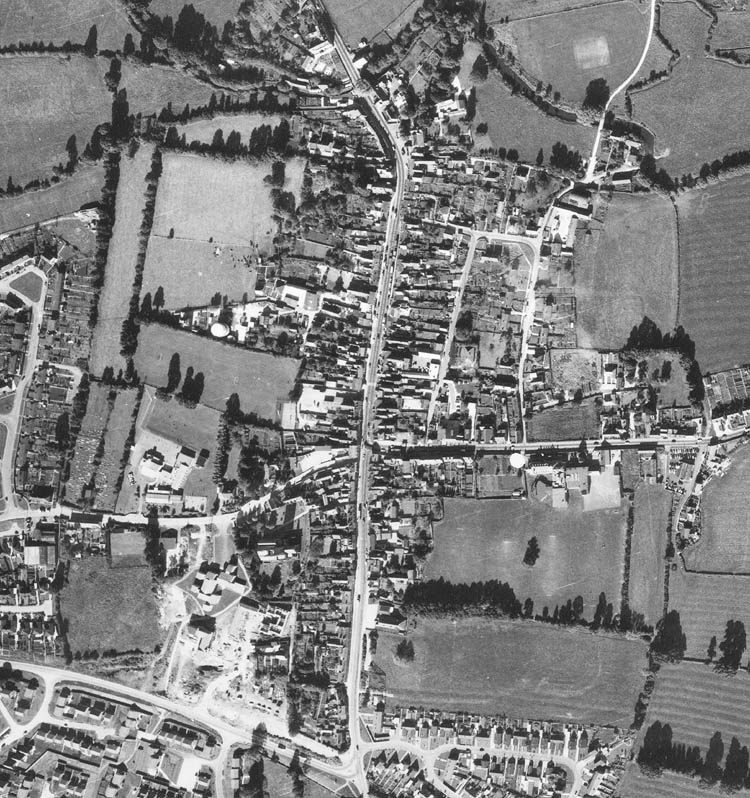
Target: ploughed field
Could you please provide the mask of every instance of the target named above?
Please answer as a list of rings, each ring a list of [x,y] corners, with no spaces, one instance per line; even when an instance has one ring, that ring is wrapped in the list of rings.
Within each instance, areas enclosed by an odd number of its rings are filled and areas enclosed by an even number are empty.
[[[534,500],[495,500],[445,499],[445,519],[434,526],[435,546],[424,568],[425,579],[443,578],[454,583],[496,579],[509,583],[522,603],[529,596],[534,602],[534,612],[539,615],[546,605],[551,616],[555,606],[579,595],[584,599],[584,617],[591,621],[601,591],[618,612],[623,569],[626,512],[622,509],[582,511],[574,506],[555,510]],[[542,552],[533,568],[522,564],[527,544],[532,535],[537,537]]]
[[[419,706],[446,710],[505,714],[515,717],[563,720],[622,725],[632,722],[633,709],[644,679],[642,670],[646,663],[646,645],[640,641],[588,632],[582,629],[557,628],[531,621],[525,622],[480,618],[440,619],[417,617],[408,637],[414,644],[415,658],[413,663],[401,663],[394,654],[401,636],[380,631],[374,663],[384,671],[388,706]]]

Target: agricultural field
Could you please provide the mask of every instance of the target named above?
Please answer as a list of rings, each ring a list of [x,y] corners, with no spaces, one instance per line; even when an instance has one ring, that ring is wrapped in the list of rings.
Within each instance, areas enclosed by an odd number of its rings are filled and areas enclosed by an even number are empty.
[[[220,129],[226,138],[231,131],[236,131],[241,135],[242,141],[246,142],[254,129],[264,125],[269,125],[273,127],[279,124],[281,117],[274,114],[251,113],[242,115],[236,114],[218,115],[205,119],[198,119],[176,127],[180,136],[184,134],[188,144],[195,140],[204,143],[211,143],[215,132]]]
[[[575,440],[596,438],[600,436],[599,414],[593,400],[585,400],[580,404],[573,404],[569,403],[563,406],[550,408],[534,413],[533,417],[526,422],[528,440],[532,442],[558,440]]]
[[[162,642],[163,634],[159,627],[159,611],[153,589],[152,573],[150,567],[124,568],[109,568],[105,557],[89,557],[84,559],[71,561],[67,584],[61,593],[61,614],[68,627],[68,641],[72,653],[95,650],[99,652],[109,649],[125,652],[137,649],[145,653],[151,651]]]
[[[163,289],[165,308],[169,310],[208,305],[216,292],[238,302],[246,294],[249,300],[253,299],[257,272],[253,266],[253,249],[249,247],[216,244],[188,239],[172,238],[152,235],[149,240],[146,258],[141,298],[150,292],[152,299],[159,286]]]
[[[98,123],[108,120],[111,114],[111,97],[102,78],[109,64],[105,59],[90,59],[80,55],[43,55],[4,57],[0,85],[0,105],[3,109],[3,123],[0,129],[0,151],[4,154],[0,181],[4,185],[10,176],[16,185],[24,185],[32,179],[52,176],[53,167],[68,160],[66,145],[70,136],[75,134],[78,149],[81,153]]]
[[[739,448],[730,456],[731,464],[725,476],[713,478],[704,491],[701,506],[702,531],[700,541],[687,549],[684,556],[689,570],[740,573],[750,573],[750,540],[747,522],[747,488],[750,477],[750,448],[746,445]]]
[[[299,364],[298,360],[249,351],[176,329],[151,324],[142,326],[134,364],[142,381],[156,387],[165,385],[170,358],[175,351],[180,354],[182,372],[192,365],[196,373],[202,371],[205,376],[205,387],[200,403],[224,412],[227,398],[234,392],[240,394],[243,411],[256,413],[265,418],[277,420],[277,406],[286,399],[293,387]]]
[[[725,49],[746,48],[750,47],[750,14],[725,11],[719,11],[717,24],[713,31],[711,43],[713,50]]]
[[[488,0],[486,12],[487,22],[496,22],[509,16],[510,20],[522,19],[585,7],[590,7],[600,3],[607,4],[612,0],[572,0]]]
[[[412,18],[422,4],[416,0],[387,0],[383,2],[373,3],[366,0],[357,0],[350,2],[343,0],[332,0],[326,4],[331,17],[349,48],[356,48],[362,38],[384,42],[394,37]]]
[[[93,375],[100,377],[106,367],[111,366],[116,376],[120,369],[125,369],[127,363],[120,353],[121,347],[120,339],[123,322],[127,316],[134,283],[139,242],[139,233],[146,201],[146,175],[150,172],[153,146],[141,146],[133,159],[124,154],[120,162],[120,173],[115,210],[115,223],[110,242],[104,276],[104,284],[99,298],[98,317],[93,337],[90,364]]]
[[[677,200],[680,228],[679,320],[696,344],[696,357],[704,372],[719,370],[747,362],[750,343],[750,322],[745,299],[750,288],[750,271],[747,267],[746,254],[750,245],[750,230],[742,222],[750,211],[750,176],[742,175],[698,190],[684,193]]]
[[[700,663],[662,664],[656,678],[656,684],[643,729],[658,720],[672,726],[674,742],[698,747],[704,756],[711,736],[717,731],[721,733],[726,752],[733,735],[737,737],[742,745],[750,744],[750,735],[746,721],[750,708],[750,675],[742,670],[730,678],[717,673],[710,667]],[[622,798],[640,798],[645,795],[669,798],[695,797],[704,795],[715,796],[722,794],[718,786],[711,790],[699,789],[699,780],[666,772],[659,778],[647,779],[635,765],[628,773],[623,783]]]
[[[67,41],[82,45],[86,40],[91,26],[96,24],[98,49],[121,50],[126,33],[131,33],[137,44],[140,36],[131,25],[123,5],[111,0],[76,0],[75,4],[67,0],[5,0],[0,6],[0,46],[37,41],[51,42],[60,46]]]
[[[659,194],[633,195],[617,194],[604,211],[604,224],[591,221],[591,235],[578,234],[574,247],[577,310],[578,342],[580,347],[602,349],[619,349],[625,344],[632,328],[648,315],[663,331],[671,330],[676,323],[675,312],[678,287],[678,246],[675,214],[670,202]],[[696,339],[692,328],[686,328],[689,334]]]
[[[686,572],[681,569],[670,572],[669,609],[679,611],[683,631],[687,642],[686,657],[704,658],[711,638],[714,634],[721,642],[728,620],[740,620],[750,629],[750,577],[744,576],[716,575]],[[747,663],[749,651],[743,657],[743,664]]]
[[[498,33],[503,39],[508,33],[512,38],[519,63],[529,74],[546,85],[551,83],[554,91],[559,91],[564,99],[574,104],[582,104],[588,83],[595,78],[605,78],[612,90],[628,77],[638,62],[645,44],[649,25],[649,5],[625,1],[513,21]]]
[[[746,132],[750,119],[750,106],[736,100],[746,95],[747,73],[742,67],[705,56],[704,47],[711,18],[694,3],[665,3],[662,13],[662,31],[681,54],[669,80],[632,93],[633,119],[644,123],[656,135],[655,154],[658,166],[674,177],[690,172],[696,176],[701,165],[729,153],[746,148]],[[732,107],[732,113],[726,114],[727,107]]]
[[[503,713],[515,717],[626,725],[632,720],[633,708],[644,678],[642,672],[646,662],[646,646],[643,642],[576,629],[562,629],[535,622],[518,622],[484,618],[436,619],[419,617],[407,636],[414,643],[415,659],[413,663],[400,663],[395,656],[395,648],[401,636],[380,632],[375,659],[375,665],[384,671],[388,704],[482,713]]]
[[[628,600],[632,610],[642,614],[648,624],[653,625],[662,617],[664,597],[664,558],[667,541],[667,521],[673,495],[659,485],[643,485],[637,486],[634,501],[634,525],[632,534],[631,545]]]
[[[528,596],[533,599],[535,613],[540,614],[546,605],[553,614],[554,606],[580,595],[584,600],[584,617],[591,619],[601,591],[619,610],[620,590],[622,581],[626,514],[622,509],[584,512],[576,506],[558,510],[534,500],[494,500],[446,499],[444,506],[445,517],[434,529],[434,550],[427,560],[424,571],[425,578],[443,578],[454,583],[498,579],[509,583],[522,603]],[[532,536],[537,536],[541,552],[537,562],[531,569],[522,563],[527,543]]]
[[[0,198],[0,232],[7,232],[12,230],[76,211],[83,205],[99,201],[104,180],[104,168],[101,164],[91,165],[87,164],[79,167],[73,175],[46,189],[27,192],[20,196]]]
[[[529,101],[517,94],[513,95],[510,89],[497,74],[491,73],[487,80],[476,83],[477,107],[476,123],[485,122],[488,127],[487,136],[476,136],[477,147],[491,146],[517,149],[521,160],[533,161],[541,147],[548,158],[553,144],[559,141],[580,152],[584,159],[590,155],[595,135],[594,128],[562,121],[544,113]]]
[[[122,75],[119,87],[126,89],[131,113],[138,112],[145,114],[157,113],[170,102],[175,112],[181,112],[186,104],[195,107],[207,105],[214,91],[210,85],[174,68],[160,65],[145,66],[137,61],[125,60],[122,64]],[[108,59],[104,64],[104,72],[109,66]]]
[[[272,219],[273,209],[269,185],[263,182],[270,169],[268,164],[229,163],[200,156],[168,153],[163,160],[164,167],[157,196],[152,235],[167,237],[173,229],[173,237],[228,245],[257,246],[263,253],[269,250],[276,226]]]

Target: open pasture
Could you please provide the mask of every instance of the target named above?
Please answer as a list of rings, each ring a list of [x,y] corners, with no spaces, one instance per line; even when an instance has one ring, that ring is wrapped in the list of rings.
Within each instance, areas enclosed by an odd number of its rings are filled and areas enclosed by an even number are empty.
[[[169,362],[173,353],[180,353],[182,375],[191,365],[195,372],[204,372],[206,385],[200,403],[223,412],[231,393],[239,393],[243,411],[254,412],[267,419],[277,420],[277,405],[286,400],[293,387],[299,364],[298,360],[246,350],[183,331],[154,324],[141,326],[138,348],[135,357],[135,366],[142,381],[157,388],[166,384]]]
[[[677,229],[674,211],[669,200],[656,194],[642,195],[617,194],[605,210],[603,226],[596,222],[591,223],[592,235],[577,234],[574,249],[578,334],[578,346],[602,349],[618,349],[625,344],[633,326],[639,324],[645,315],[652,319],[663,331],[671,330],[676,322],[675,313],[678,284],[677,258],[678,254]]]
[[[647,485],[643,484],[636,489],[634,503],[634,523],[631,544],[628,603],[633,611],[643,614],[648,624],[655,625],[662,616],[664,596],[663,588],[664,580],[664,557],[667,541],[667,521],[672,495],[659,485]]]
[[[515,717],[627,725],[632,719],[633,707],[643,682],[646,647],[642,642],[575,629],[561,629],[538,623],[479,618],[436,619],[418,617],[407,637],[414,643],[415,657],[414,663],[400,663],[395,657],[395,649],[400,636],[381,632],[374,663],[385,672],[385,686],[388,704],[482,713],[503,713]]]
[[[717,24],[712,33],[712,50],[740,48],[744,49],[750,47],[750,16],[747,12],[741,13],[726,11],[719,11]],[[747,55],[749,53],[745,52],[741,54]]]
[[[153,590],[153,581],[150,567],[122,568],[110,568],[104,556],[71,561],[68,581],[61,594],[61,614],[68,627],[68,639],[72,653],[93,650],[100,652],[109,649],[124,652],[136,650],[149,653],[164,639],[159,624],[158,606]]]
[[[750,630],[750,576],[715,575],[685,572],[681,569],[670,573],[669,609],[678,611],[687,645],[686,656],[701,659],[705,657],[711,637],[716,635],[717,641],[722,641],[728,619],[742,621]],[[742,661],[746,665],[750,652],[746,651]]]
[[[24,185],[32,179],[51,176],[53,167],[68,160],[66,145],[71,135],[75,135],[78,151],[82,152],[95,127],[109,118],[111,113],[111,97],[102,78],[109,64],[103,59],[90,59],[80,55],[63,56],[53,55],[3,57],[0,72],[0,106],[4,110],[0,128],[0,151],[3,155],[0,179],[4,186],[10,176],[16,185]]]
[[[249,247],[223,245],[194,240],[151,236],[148,244],[141,298],[150,292],[152,299],[158,287],[162,287],[166,310],[208,305],[216,292],[232,300],[240,300],[246,294],[249,300],[253,300],[256,274],[253,264],[253,250]]]
[[[558,440],[575,440],[595,438],[599,437],[600,433],[599,415],[593,400],[586,400],[580,404],[570,403],[563,406],[550,408],[534,413],[533,417],[526,422],[528,439],[531,442]]]
[[[580,105],[583,101],[587,84],[594,78],[605,78],[612,90],[628,77],[638,62],[646,41],[649,21],[648,5],[624,1],[518,20],[510,23],[510,34],[515,43],[518,60],[528,73],[545,85],[549,83],[569,102]]]
[[[689,171],[696,176],[703,162],[709,162],[728,153],[747,148],[746,132],[750,121],[750,106],[744,101],[747,91],[747,69],[706,56],[703,48],[711,18],[694,3],[665,3],[662,15],[662,29],[674,47],[680,50],[681,56],[668,80],[631,94],[634,119],[645,124],[655,135],[655,154],[658,166],[677,178]]]
[[[702,531],[700,541],[685,552],[685,560],[690,570],[703,571],[714,571],[750,574],[750,536],[748,528],[747,504],[748,488],[750,481],[750,447],[746,445],[739,448],[731,456],[731,464],[727,473],[722,477],[714,477],[704,491],[701,505]]]
[[[343,39],[349,47],[355,48],[363,38],[371,41],[375,39],[386,41],[393,38],[412,18],[421,5],[417,0],[381,0],[381,2],[373,3],[366,0],[355,0],[351,2],[344,0],[330,0],[326,6]]]
[[[81,166],[74,174],[49,188],[26,193],[16,197],[0,197],[0,232],[8,232],[13,230],[77,211],[83,205],[99,201],[104,180],[104,168],[101,164]]]
[[[625,524],[626,516],[623,510],[599,510],[584,512],[574,506],[558,510],[534,500],[495,500],[445,499],[444,520],[434,527],[434,551],[428,558],[424,571],[426,579],[443,577],[454,583],[498,579],[509,583],[522,603],[529,596],[534,602],[534,612],[540,615],[545,605],[553,613],[554,607],[580,595],[584,600],[584,617],[591,620],[601,591],[618,612],[623,569]],[[533,536],[537,537],[541,552],[537,563],[531,568],[522,563],[528,540]]]
[[[145,203],[146,177],[150,169],[153,150],[153,146],[141,146],[133,159],[124,154],[120,162],[120,172],[115,209],[115,223],[110,241],[104,276],[104,284],[99,298],[98,315],[92,343],[91,358],[91,372],[100,378],[104,369],[111,365],[116,376],[120,369],[125,369],[126,363],[120,352],[121,347],[120,338],[123,323],[128,314],[135,276],[140,230]]]
[[[747,311],[747,297],[750,290],[750,266],[747,260],[747,253],[750,246],[750,228],[746,223],[750,209],[750,175],[741,175],[680,196],[677,201],[680,224],[679,320],[696,344],[696,357],[704,372],[719,370],[747,362],[750,349],[750,315]]]
[[[123,4],[112,0],[76,0],[73,4],[67,0],[5,0],[0,5],[0,46],[37,41],[50,42],[60,46],[67,41],[82,45],[86,40],[91,26],[96,24],[98,49],[121,50],[126,33],[131,33],[136,44],[140,36],[131,25]]]
[[[279,124],[281,117],[275,114],[251,113],[247,114],[235,114],[219,115],[205,119],[198,119],[176,127],[180,136],[184,134],[189,145],[193,140],[203,143],[211,143],[216,131],[221,129],[226,140],[230,132],[237,131],[245,144],[253,130],[263,125],[274,127]]]
[[[163,160],[164,167],[158,191],[152,234],[159,236],[169,236],[172,229],[176,238],[201,241],[225,245],[258,246],[263,252],[269,249],[275,230],[275,224],[271,218],[273,209],[269,185],[263,182],[270,170],[267,162],[254,165],[245,162],[229,163],[200,156],[168,153]]]
[[[621,798],[670,798],[718,798],[726,795],[718,784],[709,790],[702,784],[699,778],[693,778],[687,775],[670,771],[664,771],[662,775],[655,778],[642,773],[636,762],[630,762],[626,767],[620,790]],[[702,752],[706,752],[707,740],[701,748]],[[730,741],[726,739],[725,746]]]
[[[179,114],[188,103],[191,107],[199,107],[209,103],[212,93],[218,93],[210,84],[201,82],[190,75],[175,68],[159,65],[146,66],[139,62],[128,59],[122,63],[122,75],[119,87],[126,89],[131,113],[140,112],[144,114],[157,113],[170,102],[174,111]],[[108,60],[105,64],[105,72],[109,65]]]

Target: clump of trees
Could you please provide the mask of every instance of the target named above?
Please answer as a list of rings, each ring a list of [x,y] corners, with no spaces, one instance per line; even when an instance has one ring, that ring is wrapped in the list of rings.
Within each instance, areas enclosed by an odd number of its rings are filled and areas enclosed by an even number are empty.
[[[401,660],[405,662],[413,662],[415,655],[414,646],[412,641],[407,639],[402,639],[398,644],[396,648],[396,656]]]
[[[572,171],[577,171],[581,168],[582,162],[582,158],[579,152],[558,141],[553,145],[549,161],[550,165],[563,170]]]
[[[746,648],[746,631],[744,625],[741,621],[733,620],[729,620],[726,626],[724,638],[719,645],[719,649],[721,654],[715,666],[716,670],[728,673],[736,673],[739,667],[743,655]]]
[[[534,535],[528,542],[526,550],[523,559],[523,564],[530,567],[534,566],[540,555],[540,547],[537,539]]]
[[[583,107],[598,110],[603,110],[610,98],[610,89],[607,82],[604,78],[597,78],[590,81],[586,88]]]
[[[651,644],[651,652],[656,658],[674,662],[682,659],[686,649],[686,637],[682,630],[679,612],[671,609],[657,624],[656,633]]]

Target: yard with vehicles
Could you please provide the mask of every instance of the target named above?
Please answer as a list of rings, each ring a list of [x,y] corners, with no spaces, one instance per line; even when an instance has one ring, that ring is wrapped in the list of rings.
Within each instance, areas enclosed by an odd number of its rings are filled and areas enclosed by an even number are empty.
[[[750,574],[750,542],[747,525],[747,487],[750,476],[750,446],[744,445],[730,455],[731,464],[725,475],[714,477],[704,490],[701,502],[701,536],[699,542],[686,550],[684,554],[686,565],[691,570]]]
[[[703,663],[682,662],[678,664],[662,664],[656,677],[656,684],[643,727],[644,731],[657,720],[672,727],[674,743],[699,747],[701,755],[705,757],[711,736],[720,731],[726,752],[734,735],[742,745],[750,745],[750,735],[746,721],[750,708],[750,675],[742,670],[730,678]],[[641,798],[645,795],[656,798],[696,798],[707,795],[718,796],[722,793],[718,785],[708,791],[698,778],[666,771],[659,777],[650,777],[640,771],[637,763],[630,763],[620,792],[624,798]],[[636,745],[636,753],[641,740]]]
[[[55,166],[68,164],[69,155],[66,147],[71,136],[75,136],[78,153],[82,153],[95,127],[111,117],[111,95],[106,87],[103,75],[108,67],[109,61],[73,54],[68,56],[42,55],[4,57],[0,87],[3,111],[3,125],[0,134],[0,151],[4,153],[0,178],[3,187],[11,177],[14,185],[22,186],[33,179],[51,177]]]
[[[100,378],[105,368],[112,367],[115,376],[127,367],[125,359],[121,354],[121,336],[122,326],[127,316],[135,278],[139,243],[139,234],[146,202],[146,175],[150,172],[153,146],[140,146],[134,157],[124,155],[120,162],[120,172],[115,209],[115,222],[108,248],[107,261],[104,272],[104,282],[99,299],[97,321],[93,337],[90,364],[92,373]]]
[[[104,651],[114,650],[120,653],[138,650],[144,653],[152,652],[162,641],[163,635],[159,625],[159,614],[151,569],[147,566],[128,568],[111,568],[103,555],[71,561],[66,584],[60,596],[62,618],[67,627],[67,636],[71,653],[76,659],[76,653],[97,652],[100,657]]]
[[[172,310],[209,305],[217,293],[231,301],[240,301],[245,296],[249,302],[253,299],[256,279],[253,248],[233,245],[216,244],[184,238],[174,238],[152,235],[149,240],[146,257],[141,295],[142,301],[148,293],[153,301],[158,289],[162,289],[165,309]]]
[[[746,298],[750,285],[750,271],[746,267],[746,254],[750,245],[750,230],[744,222],[750,211],[750,175],[741,175],[679,196],[677,200],[680,228],[679,320],[696,344],[696,357],[703,371],[716,371],[747,362],[750,343],[750,316],[747,312]]]
[[[605,4],[521,19],[497,28],[497,36],[511,45],[518,61],[529,75],[546,85],[551,84],[554,91],[559,91],[564,99],[576,105],[582,104],[588,83],[595,78],[604,78],[612,90],[630,75],[638,62],[646,42],[650,18],[648,4],[625,1]]]
[[[509,583],[522,603],[528,596],[534,601],[534,614],[541,614],[545,605],[552,616],[555,606],[581,595],[584,602],[583,617],[591,621],[601,592],[612,603],[614,612],[618,613],[623,570],[626,513],[623,509],[584,511],[579,505],[556,510],[534,499],[498,500],[446,499],[444,503],[444,519],[434,527],[434,550],[428,557],[424,570],[425,579],[443,578],[454,583],[497,579]],[[536,563],[532,568],[524,565],[524,553],[530,537],[536,537],[541,551]]]
[[[352,3],[345,0],[332,0],[325,4],[332,19],[348,47],[355,49],[362,38],[380,43],[384,43],[395,37],[402,28],[411,20],[421,4],[416,0],[387,0],[377,3],[372,3],[361,0]]]
[[[380,631],[374,663],[384,672],[388,706],[420,706],[445,710],[507,715],[511,717],[626,725],[631,722],[635,701],[643,683],[642,671],[646,663],[646,644],[623,637],[591,633],[579,628],[559,629],[541,623],[482,618],[436,618],[416,617],[410,621],[407,637],[414,645],[414,662],[402,662],[395,655],[396,645],[402,636]]]
[[[633,119],[645,124],[655,135],[655,155],[658,167],[663,168],[674,178],[690,172],[696,177],[702,164],[747,147],[746,132],[750,119],[750,106],[733,100],[746,92],[747,72],[743,67],[707,56],[705,48],[711,17],[695,3],[664,3],[661,15],[661,30],[673,47],[680,51],[680,58],[674,66],[669,79],[631,94]],[[732,114],[725,113],[728,106],[732,106]],[[720,125],[715,124],[717,119],[723,120]]]
[[[189,239],[224,245],[254,246],[264,253],[268,252],[277,226],[272,219],[273,209],[270,186],[263,180],[270,172],[270,163],[251,164],[244,162],[230,163],[195,155],[167,153],[163,160],[163,171],[157,195],[152,235]]]
[[[712,636],[721,642],[728,620],[741,621],[750,629],[750,603],[747,598],[750,587],[750,576],[738,576],[687,572],[680,569],[670,572],[669,593],[669,610],[676,610],[679,614],[687,645],[685,657],[704,659]],[[742,658],[743,665],[748,662],[748,651]]]
[[[662,331],[669,331],[675,326],[678,286],[678,251],[677,226],[674,210],[669,200],[659,194],[639,195],[618,194],[597,210],[590,224],[591,235],[577,234],[574,249],[578,337],[579,346],[600,349],[618,349],[625,345],[633,326],[639,324],[645,315],[653,320]],[[685,328],[694,339],[699,340],[691,327]]]
[[[647,624],[654,626],[663,615],[664,593],[664,578],[665,556],[667,541],[667,520],[673,496],[660,485],[641,484],[636,489],[634,499],[634,514],[631,544],[628,599],[631,610],[643,615]]]
[[[593,399],[587,399],[579,404],[573,402],[535,412],[531,418],[526,421],[528,441],[533,442],[544,441],[589,439],[599,437],[600,433],[599,413]]]
[[[104,178],[104,167],[100,164],[91,165],[87,164],[79,167],[73,175],[65,177],[58,183],[47,188],[26,192],[20,196],[8,197],[0,197],[0,232],[7,232],[75,212],[85,205],[100,201]]]
[[[118,50],[122,48],[125,36],[130,32],[137,44],[139,35],[131,25],[124,6],[107,0],[78,0],[73,4],[65,0],[6,0],[0,7],[0,46],[37,41],[51,42],[59,46],[68,41],[74,44],[82,44],[86,41],[92,24],[97,27],[97,42],[99,49]]]
[[[195,373],[204,372],[205,386],[200,402],[223,413],[228,397],[234,393],[240,394],[243,412],[254,412],[263,418],[277,420],[277,406],[287,399],[294,384],[299,365],[298,360],[251,351],[177,329],[147,323],[140,328],[139,345],[134,358],[136,369],[142,381],[156,387],[166,386],[169,362],[174,353],[178,353],[183,377],[187,368],[192,366]]]

